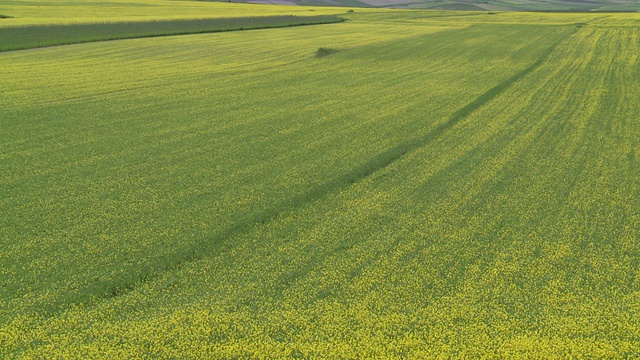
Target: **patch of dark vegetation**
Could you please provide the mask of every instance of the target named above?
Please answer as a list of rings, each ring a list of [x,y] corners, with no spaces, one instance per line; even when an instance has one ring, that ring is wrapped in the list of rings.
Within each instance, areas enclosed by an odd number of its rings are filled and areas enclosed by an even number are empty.
[[[348,13],[354,13],[356,12],[352,9],[351,9],[346,12]]]
[[[331,55],[336,53],[340,51],[339,50],[328,48],[320,47],[316,52],[315,56],[317,57],[315,58],[319,58]]]
[[[0,28],[0,52],[51,46],[123,39],[165,36],[189,34],[261,29],[336,23],[345,20],[334,15],[302,16],[285,15],[281,16],[203,19],[172,20],[132,22],[76,24],[54,25],[37,25]]]
[[[6,15],[0,14],[0,19],[14,18],[13,17],[13,16]]]

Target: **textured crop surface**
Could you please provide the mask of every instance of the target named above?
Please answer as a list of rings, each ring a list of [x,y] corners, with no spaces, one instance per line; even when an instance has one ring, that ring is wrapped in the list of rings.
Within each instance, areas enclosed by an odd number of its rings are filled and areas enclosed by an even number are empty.
[[[0,53],[3,80],[0,84],[0,358],[480,358],[637,358],[640,348],[640,16],[631,14],[481,14],[360,9],[354,13],[327,8],[321,14],[341,14],[347,21],[335,24],[97,42]],[[156,20],[204,16],[189,7],[204,7],[224,17],[260,16],[261,6],[174,1],[157,3]],[[61,22],[64,5],[85,22],[91,3],[54,2],[47,22],[30,12],[32,1],[11,1],[0,4],[0,12],[23,25]],[[123,2],[102,2],[107,17],[132,21]],[[287,15],[281,7],[274,7],[268,15]]]
[[[276,16],[206,19],[184,19],[126,22],[114,22],[79,24],[60,24],[0,27],[0,51],[17,50],[60,45],[122,39],[219,32],[310,25],[333,23],[343,21],[338,17],[329,15],[311,16],[290,16]]]

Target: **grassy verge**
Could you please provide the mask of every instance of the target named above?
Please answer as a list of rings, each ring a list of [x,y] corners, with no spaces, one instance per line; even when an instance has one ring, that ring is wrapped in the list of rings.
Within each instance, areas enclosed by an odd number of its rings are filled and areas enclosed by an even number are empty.
[[[0,51],[7,51],[70,44],[132,38],[229,31],[297,26],[340,22],[344,20],[334,15],[304,16],[281,15],[283,16],[228,18],[206,19],[168,20],[137,22],[95,23],[85,24],[43,25],[0,28]]]

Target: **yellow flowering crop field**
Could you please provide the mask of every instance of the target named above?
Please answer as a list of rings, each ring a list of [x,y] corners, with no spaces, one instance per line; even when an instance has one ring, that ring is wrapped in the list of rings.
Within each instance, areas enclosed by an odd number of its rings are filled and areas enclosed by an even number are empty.
[[[342,23],[118,40],[0,52],[0,358],[178,358],[182,359],[289,358],[640,358],[640,14],[563,14],[426,11],[269,6],[190,1],[137,0],[63,1],[8,0],[0,3],[0,27],[270,16],[340,16]]]

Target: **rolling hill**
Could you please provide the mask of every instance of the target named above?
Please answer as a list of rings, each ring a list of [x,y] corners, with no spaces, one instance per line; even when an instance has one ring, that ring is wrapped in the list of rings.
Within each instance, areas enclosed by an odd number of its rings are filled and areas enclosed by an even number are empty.
[[[84,29],[80,41],[64,46],[49,36],[32,48],[0,51],[3,76],[0,92],[0,358],[221,358],[634,358],[640,356],[640,69],[640,14],[503,13],[332,8],[146,0],[93,2],[14,0],[0,4],[1,31],[33,41],[34,27]],[[260,15],[261,28],[192,34],[207,19],[253,19]],[[304,15],[316,20],[319,15],[346,21],[289,26]],[[178,24],[187,33],[169,37]]]

